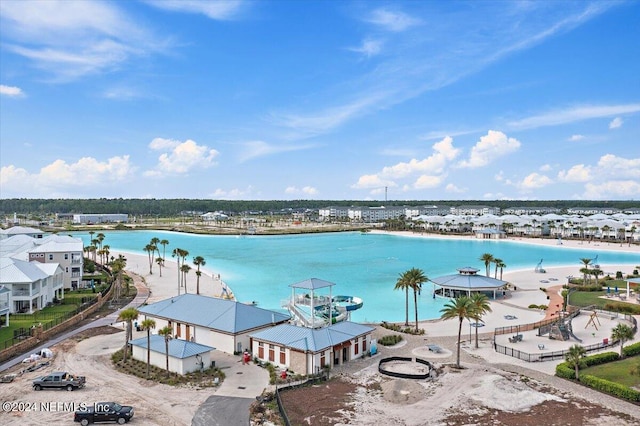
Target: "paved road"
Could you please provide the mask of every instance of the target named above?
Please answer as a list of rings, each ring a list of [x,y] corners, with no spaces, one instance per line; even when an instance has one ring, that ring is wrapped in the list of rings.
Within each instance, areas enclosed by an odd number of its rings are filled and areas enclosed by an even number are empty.
[[[69,338],[85,330],[93,328],[112,324],[117,321],[118,316],[123,309],[131,307],[138,307],[145,303],[149,296],[149,290],[141,278],[135,275],[134,284],[137,290],[136,297],[126,306],[106,316],[84,325],[78,328],[71,330],[43,343],[37,347],[6,362],[0,365],[0,373],[14,366],[19,364],[33,353],[39,353],[42,349],[51,347],[56,344]]]
[[[213,395],[208,398],[197,410],[192,420],[192,426],[246,426],[250,424],[249,408],[251,404],[256,399]]]

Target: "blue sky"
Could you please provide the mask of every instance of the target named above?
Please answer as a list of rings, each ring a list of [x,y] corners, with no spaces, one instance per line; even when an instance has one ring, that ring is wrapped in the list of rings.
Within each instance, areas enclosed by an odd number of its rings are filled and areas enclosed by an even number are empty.
[[[389,200],[603,199],[640,199],[640,1],[581,1],[224,1],[1,1],[0,10],[0,198],[114,198],[287,199],[358,199],[383,200],[386,187]]]

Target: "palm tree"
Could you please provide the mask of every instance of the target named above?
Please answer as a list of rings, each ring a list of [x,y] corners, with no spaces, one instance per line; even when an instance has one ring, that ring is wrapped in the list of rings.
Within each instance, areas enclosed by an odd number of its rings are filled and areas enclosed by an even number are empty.
[[[575,344],[569,348],[568,352],[565,357],[567,364],[575,369],[575,379],[579,381],[579,371],[582,358],[586,355],[586,350],[581,345]]]
[[[507,267],[507,265],[500,259],[496,259],[496,268],[499,268],[500,270],[500,280],[502,280],[503,276],[503,269]]]
[[[466,296],[462,296],[458,298],[450,301],[439,311],[442,312],[441,319],[449,319],[458,318],[459,322],[458,334],[456,366],[460,369],[460,349],[462,325],[464,319],[469,319],[473,313],[473,306],[470,298]]]
[[[405,321],[405,326],[408,326],[408,293],[410,286],[409,282],[405,279],[404,274],[400,274],[399,278],[398,278],[394,288],[394,290],[404,290],[405,292],[405,314],[406,312]]]
[[[159,276],[162,277],[162,267],[164,260],[163,258],[159,257],[156,258],[156,263],[158,264],[159,272]]]
[[[159,244],[163,246],[163,254],[162,256],[163,260],[166,259],[166,247],[169,243],[170,242],[166,239],[161,239],[163,240],[160,240]]]
[[[471,295],[470,299],[472,307],[472,314],[471,318],[476,322],[475,333],[475,345],[476,349],[479,348],[478,341],[478,324],[481,320],[484,314],[492,311],[488,298],[485,294],[481,293],[475,293]]]
[[[623,358],[624,354],[623,353],[623,348],[624,342],[633,339],[634,335],[633,329],[629,326],[625,324],[620,323],[612,329],[611,339],[614,341],[620,340],[620,358]]]
[[[503,264],[503,263],[502,259],[496,258],[494,258],[493,262],[495,265],[495,267],[494,278],[497,279],[497,274],[501,264]]]
[[[167,376],[168,378],[169,376],[169,341],[171,340],[172,328],[168,326],[165,326],[158,331],[158,334],[164,337],[165,343],[166,368]]]
[[[150,339],[151,329],[155,329],[156,323],[152,318],[147,318],[141,322],[141,328],[147,331],[147,365],[146,376],[149,380],[150,372]]]
[[[144,251],[148,253],[148,257],[149,263],[150,268],[149,273],[152,274],[152,267],[154,260],[154,256],[156,248],[155,246],[151,244],[147,244],[143,249]]]
[[[197,269],[196,273],[197,279],[196,294],[200,295],[199,294],[199,282],[201,274],[200,267],[206,265],[206,260],[201,256],[195,256],[193,260],[194,265],[196,265]]]
[[[424,273],[421,269],[416,268],[412,268],[401,274],[400,280],[406,283],[407,289],[407,293],[409,288],[413,289],[414,296],[415,318],[415,325],[416,333],[418,330],[418,314],[417,295],[421,290],[422,284],[428,280]],[[407,314],[407,323],[408,321],[408,312]]]
[[[490,275],[490,264],[495,261],[494,260],[494,256],[492,254],[488,253],[484,253],[480,258],[479,260],[483,261],[485,265],[486,269],[486,276],[489,277]]]
[[[127,308],[121,311],[118,317],[118,320],[126,322],[126,331],[124,351],[123,362],[127,362],[128,348],[129,348],[128,343],[132,338],[132,322],[138,318],[139,313],[136,308],[130,307],[132,308]]]
[[[115,288],[113,300],[117,302],[119,299],[120,294],[123,284],[123,280],[124,270],[126,266],[127,259],[121,254],[119,254],[117,259],[112,259],[110,264],[112,271],[116,278]]]
[[[581,258],[580,260],[584,265],[584,267],[579,271],[583,273],[583,284],[587,285],[588,279],[589,271],[588,267],[592,260],[593,259],[587,258]]]
[[[603,274],[603,271],[600,269],[597,268],[595,269],[590,270],[590,273],[595,277],[596,287],[599,283],[598,282],[598,276]]]
[[[183,276],[183,283],[185,290],[185,295],[187,292],[187,283],[186,279],[188,272],[192,269],[189,265],[182,263],[184,264],[180,267],[180,271]]]

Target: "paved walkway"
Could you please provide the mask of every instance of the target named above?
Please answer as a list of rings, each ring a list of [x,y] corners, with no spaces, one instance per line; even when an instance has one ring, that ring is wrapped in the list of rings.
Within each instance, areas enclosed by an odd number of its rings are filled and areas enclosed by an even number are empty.
[[[40,352],[43,348],[49,348],[83,331],[93,328],[107,325],[111,325],[116,322],[121,311],[127,308],[132,307],[138,308],[145,303],[149,296],[149,290],[145,283],[143,278],[138,275],[132,274],[137,293],[134,299],[128,304],[122,308],[106,316],[59,335],[24,353],[0,365],[0,373],[19,364],[26,358],[32,354]]]

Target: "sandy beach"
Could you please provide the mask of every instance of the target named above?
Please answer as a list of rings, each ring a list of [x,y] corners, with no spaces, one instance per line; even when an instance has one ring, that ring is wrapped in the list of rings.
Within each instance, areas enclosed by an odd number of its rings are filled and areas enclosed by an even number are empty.
[[[458,320],[432,320],[419,322],[426,334],[419,336],[410,336],[394,347],[379,347],[379,355],[357,360],[334,369],[331,374],[353,383],[361,390],[341,396],[350,409],[338,424],[373,425],[382,421],[403,425],[484,424],[471,416],[494,411],[515,416],[511,424],[528,425],[547,424],[543,414],[533,416],[528,424],[519,414],[549,410],[562,419],[578,418],[585,420],[578,424],[605,425],[614,424],[625,425],[634,423],[631,419],[640,417],[640,409],[633,405],[554,377],[555,366],[562,361],[528,362],[494,352],[492,332],[496,327],[532,323],[544,319],[548,312],[527,308],[531,304],[547,304],[557,295],[568,275],[579,275],[580,264],[547,268],[544,274],[528,270],[505,271],[503,278],[518,288],[505,299],[491,302],[492,312],[482,318],[485,324],[479,331],[479,348],[474,348],[475,330],[464,322],[461,343],[463,372],[452,372],[445,367],[436,382],[419,382],[381,377],[377,370],[379,356],[412,356],[426,359],[442,367],[455,361]],[[109,354],[122,347],[123,323],[113,323],[117,333],[91,337],[78,341],[70,339],[52,348],[57,355],[52,368],[73,371],[91,378],[82,395],[34,393],[30,397],[35,401],[51,399],[69,401],[110,398],[137,406],[137,420],[146,424],[189,425],[208,395],[235,396],[253,398],[269,385],[266,371],[255,366],[242,366],[239,357],[217,353],[214,358],[230,379],[217,389],[182,389],[177,392],[170,386],[154,384],[115,371],[110,367]],[[122,252],[127,259],[127,268],[139,285],[146,285],[150,291],[148,304],[185,292],[185,288],[178,288],[178,271],[174,260],[168,260],[161,274],[156,264],[150,274],[148,256]],[[574,319],[574,333],[587,344],[608,337],[619,319],[601,318],[597,330],[587,324],[589,317],[585,315]],[[2,424],[49,424],[69,419],[69,413],[40,413],[12,413]],[[548,350],[560,350],[575,342],[552,341],[533,332],[526,332],[517,349],[532,353],[539,352],[540,343]],[[216,297],[223,295],[224,282],[211,268],[202,268],[200,294]],[[22,401],[24,389],[39,372],[34,372],[0,388],[0,394],[8,401]],[[630,273],[636,265],[604,265],[603,271]],[[604,244],[599,249],[631,251],[640,255],[640,248]],[[193,269],[187,276],[187,292],[196,293],[196,275]],[[376,326],[375,339],[390,334],[389,330]],[[443,349],[440,353],[430,352],[425,344],[437,344]],[[530,244],[556,244],[555,240],[521,241]],[[407,233],[398,233],[407,237],[424,238],[443,238]],[[579,242],[567,241],[565,247],[579,247]],[[145,387],[143,396],[130,390]],[[458,420],[447,422],[454,412]],[[242,374],[243,368],[251,370],[252,374]],[[373,387],[378,387],[380,392],[368,392]],[[142,336],[144,332],[135,332],[134,337]],[[506,340],[509,335],[496,338]]]

